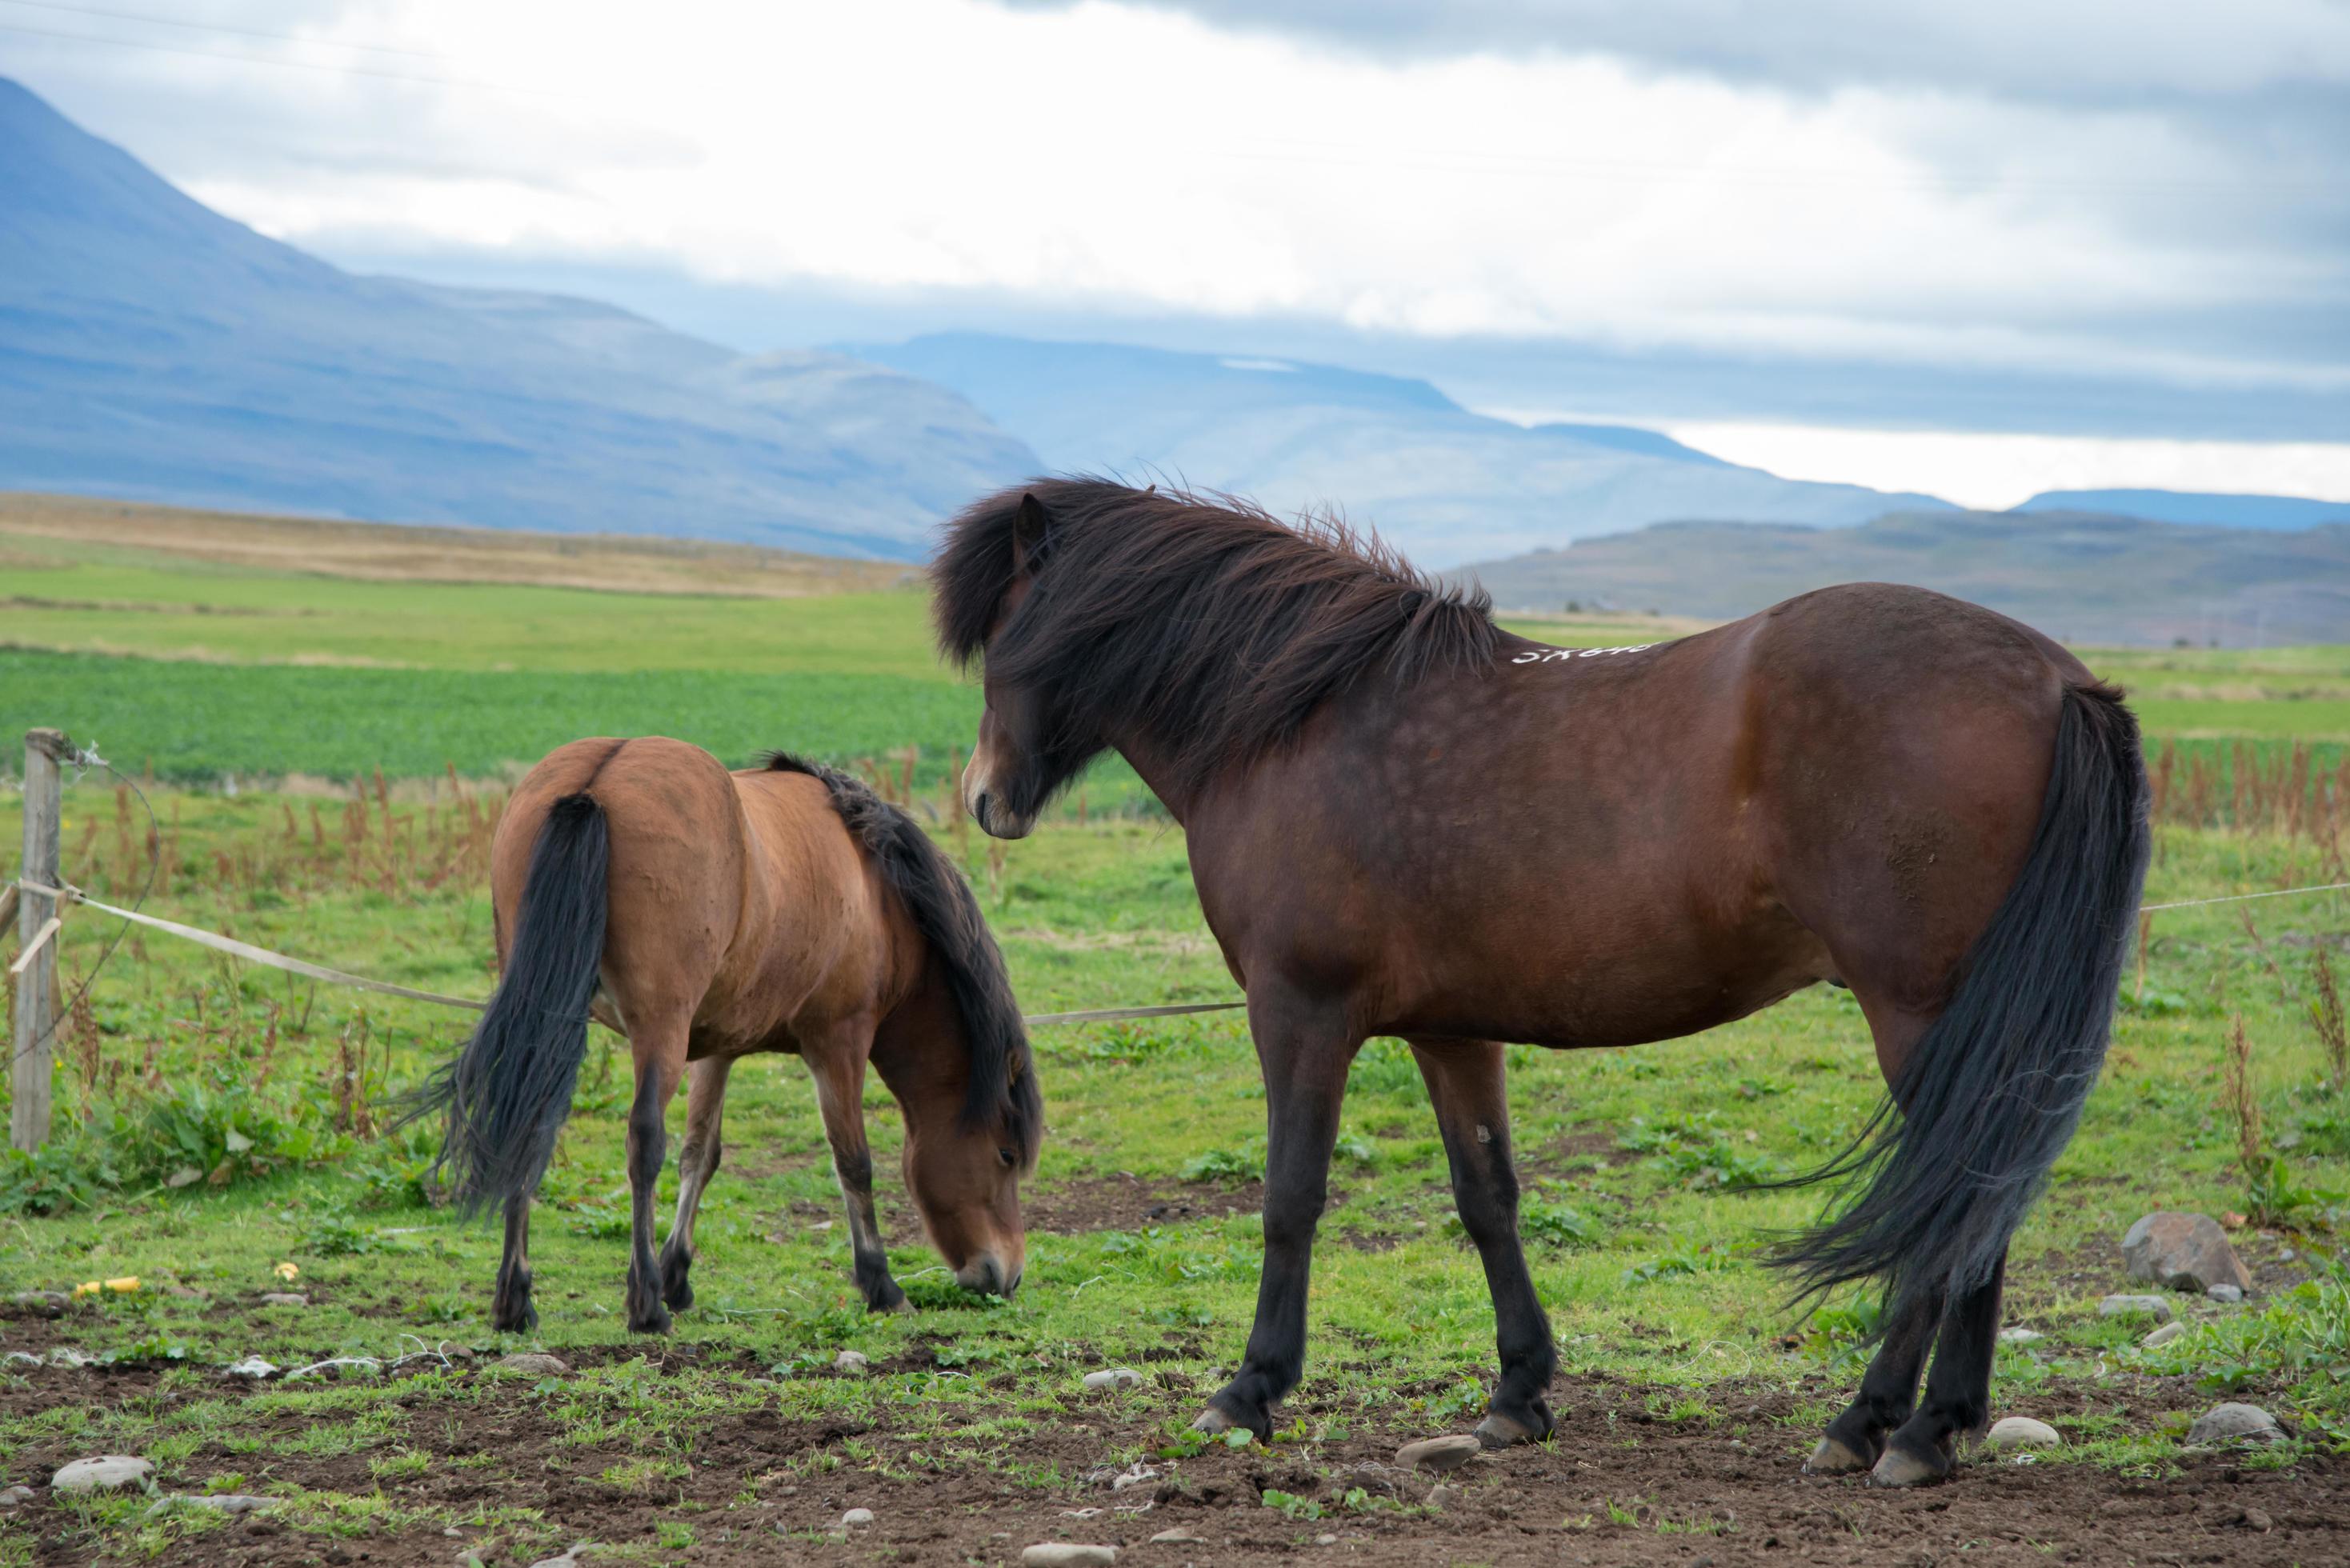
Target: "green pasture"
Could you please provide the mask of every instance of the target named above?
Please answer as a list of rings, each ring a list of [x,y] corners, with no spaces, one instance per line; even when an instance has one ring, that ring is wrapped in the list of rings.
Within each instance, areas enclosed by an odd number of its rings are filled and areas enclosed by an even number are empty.
[[[796,1061],[770,1056],[734,1073],[722,1169],[702,1211],[697,1304],[650,1354],[622,1330],[626,1046],[598,1032],[532,1241],[542,1326],[527,1340],[486,1327],[497,1236],[434,1203],[426,1133],[389,1128],[397,1097],[456,1048],[467,1014],[302,982],[153,933],[120,934],[87,910],[68,924],[60,963],[69,991],[96,977],[57,1043],[57,1137],[41,1156],[0,1158],[0,1295],[135,1276],[137,1290],[79,1300],[57,1324],[0,1317],[0,1350],[63,1345],[160,1377],[140,1397],[0,1403],[0,1485],[57,1451],[145,1454],[171,1490],[270,1492],[290,1546],[463,1535],[489,1563],[525,1563],[569,1544],[562,1518],[503,1498],[559,1468],[584,1496],[630,1500],[643,1530],[614,1560],[681,1563],[805,1480],[983,1478],[1012,1497],[1065,1492],[1073,1477],[1030,1445],[1075,1423],[1098,1423],[1104,1465],[1189,1453],[1182,1428],[1243,1346],[1263,1243],[1248,1184],[1263,1161],[1263,1093],[1244,1025],[1231,1014],[1039,1031],[1035,1044],[1049,1119],[1024,1288],[1012,1304],[967,1298],[946,1282],[901,1198],[896,1112],[877,1083],[866,1096],[895,1269],[919,1311],[879,1319],[860,1312],[814,1100]],[[0,735],[54,723],[155,778],[156,913],[388,981],[478,997],[494,982],[479,834],[458,792],[393,791],[369,803],[255,780],[498,775],[583,732],[671,732],[739,762],[776,745],[844,761],[919,748],[925,788],[972,735],[977,694],[931,657],[918,593],[759,600],[340,581],[15,541],[0,576]],[[2350,1446],[2350,1278],[2330,1262],[2350,1206],[2350,1096],[2321,1040],[2319,955],[2350,972],[2350,895],[2160,913],[2127,981],[2109,1067],[2013,1254],[2006,1318],[2046,1337],[2000,1355],[1993,1411],[2054,1420],[2068,1445],[2043,1462],[2095,1465],[2140,1480],[2181,1471],[2184,1417],[2230,1394],[2267,1404],[2297,1430],[2249,1468],[2334,1465]],[[1824,986],[1703,1036],[1620,1052],[1511,1052],[1523,1231],[1568,1376],[1606,1379],[1630,1412],[1706,1428],[1790,1473],[1856,1379],[1871,1307],[1853,1294],[1797,1312],[1762,1261],[1765,1238],[1815,1216],[1821,1194],[1739,1189],[1823,1161],[1866,1119],[1881,1091],[1863,1021],[1847,994]],[[1310,1362],[1273,1458],[1310,1479],[1352,1434],[1395,1441],[1471,1424],[1492,1368],[1492,1314],[1478,1262],[1452,1220],[1441,1148],[1408,1052],[1374,1041],[1355,1064],[1312,1295]],[[973,879],[1030,1011],[1222,999],[1233,989],[1195,903],[1180,830],[1159,816],[1097,814],[1007,846],[936,824]],[[2096,668],[2132,686],[2147,730],[2223,755],[2232,740],[2313,742],[2329,768],[2350,736],[2350,649],[2094,651]],[[2246,1217],[2234,1235],[2258,1287],[2241,1306],[2178,1298],[2189,1333],[2155,1350],[2095,1303],[2120,1289],[2119,1232],[2154,1207]],[[2164,826],[2147,897],[2157,903],[2341,880],[2338,842]],[[76,1558],[192,1560],[227,1522],[120,1500],[33,1526],[0,1511],[0,1566]],[[443,1372],[225,1393],[217,1368],[239,1357],[394,1356],[423,1345],[562,1353],[581,1370],[515,1386],[463,1361]],[[134,895],[148,867],[148,821],[137,798],[95,773],[68,790],[66,873],[105,898]],[[691,1492],[711,1424],[754,1411],[851,1432],[715,1501]],[[463,1412],[493,1405],[552,1439],[529,1459],[451,1438]],[[1648,641],[1630,621],[1524,624],[1562,643]],[[1145,1388],[1084,1394],[1079,1376],[1108,1365],[1148,1368]],[[1105,770],[1089,786],[1097,804],[1139,799],[1130,774]],[[2250,1090],[2230,1096],[2225,1046],[2242,1020]],[[69,1373],[0,1365],[0,1396]],[[869,1377],[824,1374],[842,1348],[872,1357]],[[291,1273],[307,1309],[256,1306]],[[0,846],[17,841],[17,802],[0,793]]]
[[[681,1315],[674,1343],[708,1358],[690,1390],[637,1396],[620,1314],[626,1054],[599,1031],[533,1238],[542,1326],[527,1342],[485,1326],[497,1236],[429,1202],[422,1137],[382,1131],[387,1104],[456,1046],[463,1014],[300,982],[153,934],[130,938],[59,1045],[59,1139],[43,1158],[0,1162],[0,1282],[12,1291],[135,1275],[140,1290],[75,1308],[58,1329],[85,1353],[169,1366],[178,1397],[0,1419],[0,1461],[57,1443],[155,1458],[175,1486],[286,1492],[295,1527],[328,1537],[460,1522],[514,1546],[559,1548],[555,1523],[523,1511],[401,1509],[397,1480],[455,1461],[418,1443],[415,1401],[482,1397],[465,1374],[221,1400],[211,1367],[255,1353],[281,1364],[446,1344],[486,1353],[538,1345],[605,1368],[532,1396],[584,1478],[638,1491],[669,1540],[690,1541],[715,1521],[661,1503],[668,1467],[691,1466],[694,1424],[752,1405],[797,1417],[889,1422],[958,1473],[977,1467],[1014,1489],[1067,1484],[1022,1465],[1020,1438],[1088,1414],[1078,1376],[1100,1365],[1145,1365],[1165,1378],[1120,1400],[1148,1419],[1107,1461],[1182,1451],[1181,1428],[1245,1336],[1262,1244],[1253,1213],[1032,1234],[1026,1284],[1011,1305],[965,1298],[945,1282],[899,1193],[895,1111],[877,1084],[867,1093],[897,1272],[920,1310],[878,1319],[858,1311],[813,1096],[791,1058],[746,1063],[729,1098],[726,1164],[703,1210],[698,1307]],[[2350,1192],[2350,1106],[2310,1023],[2313,944],[2350,932],[2350,903],[2335,896],[2262,906],[2251,929],[2229,907],[2158,916],[2142,980],[2132,974],[2109,1070],[2015,1251],[2007,1316],[2049,1337],[2000,1359],[1997,1409],[2052,1415],[2074,1438],[2063,1458],[2152,1475],[2180,1463],[2177,1415],[2233,1390],[2290,1414],[2303,1435],[2267,1463],[2350,1442],[2350,1297],[2320,1261]],[[1743,1439],[1792,1467],[1853,1376],[1866,1303],[1850,1296],[1797,1314],[1762,1263],[1762,1239],[1816,1212],[1817,1196],[1735,1189],[1822,1160],[1861,1123],[1880,1090],[1862,1020],[1847,994],[1823,987],[1707,1035],[1627,1051],[1511,1054],[1525,1233],[1569,1374],[1619,1378],[1676,1420],[1720,1420],[1759,1389],[1797,1393],[1791,1416]],[[1440,1147],[1408,1053],[1375,1041],[1356,1064],[1314,1286],[1312,1366],[1278,1445],[1300,1463],[1352,1431],[1418,1435],[1471,1420],[1492,1366],[1492,1319],[1479,1267],[1451,1220]],[[377,828],[317,836],[304,800],[166,794],[172,872],[148,906],[174,918],[409,984],[478,996],[492,983],[485,898],[462,877],[431,887],[385,857]],[[1050,1130],[1032,1212],[1133,1187],[1212,1209],[1262,1166],[1263,1094],[1243,1024],[1217,1016],[1039,1031]],[[1029,1009],[1219,999],[1231,986],[1196,909],[1179,830],[1140,822],[1058,823],[991,858],[979,839],[963,848]],[[2179,1301],[2192,1332],[2158,1351],[2137,1346],[2147,1325],[2098,1318],[2095,1298],[2122,1288],[2115,1238],[2154,1207],[2256,1213],[2237,1241],[2263,1287],[2247,1306]],[[2168,830],[2148,896],[2158,902],[2317,879],[2308,844]],[[95,780],[71,792],[67,820],[92,887],[118,896],[143,862],[117,829],[118,797]],[[2220,1068],[2230,1019],[2247,1025],[2264,1162],[2250,1178]],[[157,1550],[207,1523],[99,1509],[88,1527],[125,1550]],[[78,982],[114,931],[87,914],[69,927],[62,971]],[[2126,1382],[2136,1419],[2081,1416],[2084,1391]],[[322,1489],[300,1478],[339,1456],[368,1466],[367,1486]],[[251,1309],[289,1263],[313,1306]],[[813,1376],[846,1347],[886,1370],[858,1381]],[[834,1464],[903,1467],[894,1451],[853,1447]],[[25,1546],[0,1522],[0,1563]],[[288,1450],[286,1412],[308,1420]]]

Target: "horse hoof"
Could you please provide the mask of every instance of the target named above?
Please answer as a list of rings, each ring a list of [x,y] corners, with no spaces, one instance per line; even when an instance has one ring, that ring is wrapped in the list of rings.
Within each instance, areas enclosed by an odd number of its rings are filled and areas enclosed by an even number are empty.
[[[1874,1487],[1906,1488],[1934,1483],[1945,1479],[1947,1471],[1898,1448],[1889,1448],[1869,1473],[1868,1484]]]
[[[1488,1414],[1474,1430],[1474,1434],[1485,1449],[1497,1449],[1517,1445],[1541,1442],[1552,1435],[1549,1431],[1532,1427],[1513,1417],[1493,1412]]]
[[[657,1308],[654,1312],[640,1319],[631,1319],[629,1327],[631,1333],[650,1334],[666,1334],[671,1330],[672,1317],[667,1308]]]
[[[1819,1475],[1845,1475],[1870,1469],[1870,1462],[1834,1438],[1823,1438],[1804,1467],[1804,1473]]]
[[[1191,1425],[1191,1430],[1212,1437],[1219,1437],[1235,1429],[1243,1429],[1232,1418],[1221,1409],[1211,1406],[1203,1410]]]

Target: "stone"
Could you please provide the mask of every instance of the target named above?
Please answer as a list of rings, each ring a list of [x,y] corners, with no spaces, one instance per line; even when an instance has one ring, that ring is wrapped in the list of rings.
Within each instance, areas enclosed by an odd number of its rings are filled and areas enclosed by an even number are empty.
[[[1326,1533],[1315,1536],[1315,1544],[1318,1546],[1330,1546],[1337,1543],[1339,1539],[1335,1533]]]
[[[267,1511],[281,1506],[281,1499],[245,1494],[173,1494],[161,1498],[148,1511],[151,1516],[181,1507],[205,1510],[231,1516],[238,1516]]]
[[[2245,1289],[2234,1283],[2222,1282],[2206,1286],[2205,1293],[2206,1296],[2215,1301],[2230,1303],[2241,1303],[2245,1298]]]
[[[1473,1436],[1445,1436],[1416,1441],[1399,1449],[1396,1458],[1399,1464],[1440,1475],[1455,1470],[1478,1457],[1482,1449],[1482,1441]]]
[[[37,1494],[31,1487],[23,1485],[13,1485],[0,1490],[0,1510],[15,1509],[34,1501]]]
[[[51,1480],[52,1493],[71,1496],[121,1490],[143,1490],[151,1484],[155,1466],[147,1459],[129,1456],[105,1455],[72,1461],[57,1471]]]
[[[2213,1284],[2229,1283],[2248,1291],[2252,1281],[2218,1221],[2206,1215],[2172,1211],[2155,1211],[2140,1218],[2125,1234],[2122,1246],[2125,1264],[2131,1278],[2177,1290],[2201,1293]]]
[[[1993,1424],[1985,1436],[1984,1446],[1994,1451],[2005,1451],[2054,1448],[2062,1445],[2062,1436],[2051,1426],[2033,1418],[2023,1417],[2008,1417]]]
[[[2230,1401],[2218,1404],[2193,1423],[2188,1434],[2188,1441],[2194,1445],[2215,1444],[2234,1441],[2269,1442],[2281,1440],[2285,1435],[2274,1417],[2262,1408],[2245,1403]]]
[[[2016,1345],[2026,1345],[2043,1340],[2046,1336],[2039,1331],[2019,1326],[2002,1329],[1998,1335],[1999,1343]]]
[[[16,1293],[12,1299],[15,1305],[21,1310],[45,1317],[55,1318],[62,1315],[69,1304],[71,1299],[65,1292],[28,1290]]]
[[[833,1364],[836,1372],[850,1375],[861,1375],[868,1370],[870,1364],[869,1357],[863,1353],[853,1350],[843,1350],[837,1354]]]
[[[1118,1390],[1141,1387],[1144,1380],[1139,1372],[1126,1368],[1111,1368],[1086,1374],[1082,1380],[1083,1386],[1089,1391]]]
[[[1040,1542],[1024,1547],[1021,1559],[1024,1568],[1106,1568],[1116,1562],[1117,1549],[1110,1545],[1065,1542]]]
[[[531,1564],[529,1568],[580,1568],[583,1554],[590,1549],[590,1542],[579,1542],[573,1544],[558,1556],[540,1560]]]
[[[309,1304],[307,1294],[299,1293],[274,1292],[262,1293],[258,1298],[259,1303],[265,1306],[305,1308]]]
[[[224,1368],[224,1376],[232,1378],[256,1381],[265,1380],[276,1375],[279,1369],[275,1365],[257,1355],[249,1355]]]
[[[1150,1543],[1160,1544],[1205,1544],[1204,1538],[1191,1533],[1179,1526],[1164,1530],[1149,1537]]]
[[[2151,1316],[2158,1322],[2169,1322],[2174,1314],[2169,1303],[2164,1297],[2144,1294],[2112,1294],[2103,1298],[2099,1304],[2099,1315],[2109,1318],[2137,1316]]]
[[[840,1523],[843,1528],[860,1528],[872,1525],[875,1521],[875,1515],[871,1510],[860,1506],[846,1511],[841,1517]]]
[[[496,1368],[523,1375],[541,1376],[567,1376],[571,1370],[569,1365],[559,1357],[544,1353],[518,1352],[501,1356],[492,1365]]]
[[[2156,1328],[2141,1341],[2141,1347],[2149,1349],[2160,1347],[2185,1335],[2189,1332],[2187,1324],[2174,1321]]]
[[[1425,1500],[1426,1506],[1437,1509],[1441,1509],[1456,1501],[1461,1495],[1457,1489],[1445,1484],[1439,1484],[1431,1488]]]

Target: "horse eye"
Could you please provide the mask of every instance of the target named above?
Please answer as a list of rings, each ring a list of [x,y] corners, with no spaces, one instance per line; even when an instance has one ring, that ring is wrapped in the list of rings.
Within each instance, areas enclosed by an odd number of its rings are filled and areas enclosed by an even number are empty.
[[[1017,1154],[1014,1148],[1008,1147],[999,1147],[999,1157],[1003,1164],[1007,1167],[1014,1166],[1017,1161]]]

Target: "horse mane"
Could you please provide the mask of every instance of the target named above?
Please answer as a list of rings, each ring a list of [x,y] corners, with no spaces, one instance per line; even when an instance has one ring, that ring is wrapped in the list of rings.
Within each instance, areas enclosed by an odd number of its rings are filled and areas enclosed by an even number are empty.
[[[992,677],[1048,694],[1066,732],[1055,740],[1067,771],[1049,784],[1064,784],[1113,726],[1139,727],[1151,740],[1175,789],[1186,794],[1292,740],[1316,708],[1369,673],[1408,687],[1439,667],[1477,666],[1492,657],[1500,635],[1483,588],[1438,583],[1378,538],[1328,514],[1285,523],[1253,504],[1231,496],[1072,476],[1038,480],[979,500],[950,523],[933,569],[935,622],[942,651],[966,667],[984,651]],[[1014,531],[1024,498],[1033,496],[1046,518],[1026,598],[999,631],[995,624],[1014,576]]]
[[[1031,1049],[1000,950],[965,878],[912,818],[848,774],[778,750],[764,758],[767,770],[808,774],[826,784],[837,813],[879,869],[887,885],[904,903],[930,950],[943,967],[951,997],[962,1019],[971,1068],[962,1116],[966,1127],[979,1127],[1000,1116],[1019,1154],[1023,1169],[1033,1169],[1043,1134],[1043,1112]]]

